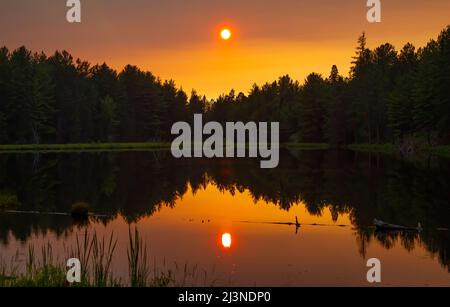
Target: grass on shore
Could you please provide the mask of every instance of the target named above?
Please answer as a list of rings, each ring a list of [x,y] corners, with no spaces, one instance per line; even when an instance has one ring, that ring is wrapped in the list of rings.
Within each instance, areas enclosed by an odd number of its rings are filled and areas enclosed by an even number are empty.
[[[349,145],[348,144],[347,149],[354,151],[361,152],[381,153],[388,154],[394,154],[399,152],[399,147],[393,144],[358,144],[356,145]]]
[[[171,148],[171,144],[166,142],[144,142],[140,143],[107,143],[63,144],[30,144],[16,145],[14,144],[0,145],[0,153],[10,153],[33,152],[73,152],[96,151],[119,151],[142,150],[166,150]],[[306,150],[325,150],[330,148],[329,144],[321,143],[282,143],[281,147]]]
[[[331,146],[325,143],[286,143],[281,145],[283,146],[290,149],[309,150],[327,150],[331,148]]]
[[[69,152],[108,152],[112,151],[116,152],[125,151],[151,151],[168,150],[172,147],[170,143],[157,142],[151,142],[149,143],[99,143],[77,144],[40,144],[18,145],[0,145],[0,154],[29,153],[46,153]],[[326,150],[330,148],[329,144],[315,143],[286,143],[281,145],[281,147],[304,150]]]
[[[115,151],[148,151],[169,150],[172,144],[165,142],[144,142],[142,143],[98,143],[76,144],[39,144],[17,145],[0,145],[0,154],[11,153],[44,152],[92,152]],[[358,144],[345,146],[345,148],[353,151],[389,154],[395,154],[399,152],[398,146],[393,144]],[[285,148],[303,150],[327,150],[333,147],[325,143],[283,143],[279,145]],[[422,148],[421,151],[429,153],[433,155],[445,157],[450,157],[450,144],[443,146],[439,146]]]
[[[450,158],[450,145],[445,145],[447,146],[440,146],[429,148],[429,152],[434,155],[440,156],[448,158]]]
[[[401,152],[398,146],[393,144],[361,144],[357,145],[350,145],[346,148],[353,151],[373,153],[392,154],[397,154]],[[450,145],[445,145],[443,146],[428,146],[422,147],[418,149],[418,153],[423,153],[441,157],[450,158]]]
[[[38,144],[16,145],[0,145],[0,153],[10,153],[33,152],[74,152],[97,151],[120,151],[143,150],[159,150],[170,149],[170,143],[158,142],[148,142],[146,143],[97,143],[75,144]]]

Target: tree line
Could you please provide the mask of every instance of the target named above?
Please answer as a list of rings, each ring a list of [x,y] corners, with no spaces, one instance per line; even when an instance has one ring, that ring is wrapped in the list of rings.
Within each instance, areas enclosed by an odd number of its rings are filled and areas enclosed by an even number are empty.
[[[87,62],[74,58],[67,52],[57,52],[51,56],[40,53],[34,53],[22,47],[10,52],[5,46],[0,51],[0,144],[76,143],[89,142],[131,142],[166,141],[171,139],[170,128],[176,121],[192,121],[193,115],[202,113],[208,121],[280,121],[281,140],[287,142],[328,143],[337,146],[362,143],[400,143],[409,138],[418,138],[430,144],[449,144],[450,137],[450,25],[424,47],[417,49],[409,42],[399,52],[389,43],[383,44],[373,50],[368,48],[365,33],[359,37],[349,76],[345,77],[340,74],[337,67],[333,66],[328,77],[312,72],[302,84],[286,75],[273,82],[260,86],[254,85],[248,94],[237,93],[233,90],[213,100],[209,100],[193,91],[189,95],[172,80],[163,81],[149,72],[142,71],[138,67],[129,65],[119,73],[104,64],[92,66]]]

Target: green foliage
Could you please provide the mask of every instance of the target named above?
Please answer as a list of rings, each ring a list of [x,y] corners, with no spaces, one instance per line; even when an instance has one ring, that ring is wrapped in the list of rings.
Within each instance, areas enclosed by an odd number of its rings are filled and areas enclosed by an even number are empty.
[[[20,205],[17,195],[9,191],[1,190],[0,191],[0,211],[5,210],[17,209]]]
[[[41,268],[37,268],[30,272],[26,275],[10,279],[11,286],[16,287],[63,287],[67,286],[66,283],[66,273],[62,267],[52,266],[46,266]]]
[[[1,111],[0,113],[0,144],[7,142],[7,121],[5,116]]]
[[[436,140],[440,143],[447,143],[450,139],[450,100],[450,93],[448,85],[450,81],[450,46],[450,25],[440,35],[437,41],[432,41],[424,48],[418,51],[420,60],[418,66],[416,88],[414,92],[414,119],[416,127],[420,130],[427,133],[429,143],[434,144]]]
[[[375,153],[394,154],[399,152],[399,148],[391,144],[359,144],[357,145],[349,145],[347,148],[354,151],[365,152]]]
[[[450,158],[450,146],[439,146],[429,149],[431,153],[435,154],[436,155],[445,157]]]
[[[408,43],[404,46],[399,55],[397,65],[398,73],[394,82],[394,87],[387,98],[389,126],[392,130],[393,136],[402,142],[405,136],[414,132],[413,107],[414,109],[413,97],[414,85],[417,71],[418,57],[414,46]]]
[[[94,233],[92,253],[93,269],[93,278],[95,286],[100,287],[106,287],[113,278],[111,271],[111,266],[113,257],[117,244],[117,239],[114,239],[114,234],[112,233],[106,244],[104,236],[101,240],[97,239],[97,235]]]

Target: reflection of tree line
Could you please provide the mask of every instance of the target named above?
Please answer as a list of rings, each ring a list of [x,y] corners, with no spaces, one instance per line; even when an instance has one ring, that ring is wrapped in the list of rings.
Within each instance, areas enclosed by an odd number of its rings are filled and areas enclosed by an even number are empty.
[[[375,155],[344,152],[305,151],[284,152],[278,169],[264,170],[259,168],[257,161],[247,160],[173,160],[167,152],[137,152],[97,154],[27,155],[0,156],[0,193],[14,194],[20,202],[20,210],[68,212],[72,204],[79,201],[89,202],[95,213],[112,216],[101,221],[106,223],[121,213],[128,221],[135,221],[144,216],[151,215],[164,206],[174,206],[177,199],[186,193],[190,184],[194,192],[213,182],[220,190],[232,192],[248,190],[254,199],[275,203],[286,211],[301,200],[311,214],[320,215],[326,208],[330,209],[335,220],[341,213],[349,213],[355,227],[361,254],[365,256],[365,247],[372,240],[376,240],[389,249],[398,240],[409,251],[422,242],[429,251],[439,255],[441,263],[449,267],[450,238],[448,232],[436,231],[437,227],[448,227],[450,212],[448,206],[449,192],[450,162],[445,160],[427,161],[426,165],[417,165]],[[12,219],[0,214],[0,239],[6,242],[9,230],[17,238],[24,240],[34,233],[53,231],[58,235],[63,235],[72,228],[71,219],[54,216],[16,216]],[[419,236],[405,233],[375,233],[369,227],[374,217],[398,224],[413,226],[420,221],[426,230]]]

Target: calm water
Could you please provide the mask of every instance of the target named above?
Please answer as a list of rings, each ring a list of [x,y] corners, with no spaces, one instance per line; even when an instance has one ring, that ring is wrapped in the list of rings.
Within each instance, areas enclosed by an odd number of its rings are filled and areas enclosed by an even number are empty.
[[[31,243],[36,248],[50,241],[58,260],[65,260],[65,250],[86,232],[108,237],[113,231],[119,243],[114,260],[114,274],[127,278],[126,250],[129,224],[137,226],[150,250],[151,266],[154,271],[173,271],[179,285],[210,285],[231,286],[250,285],[273,286],[322,285],[366,285],[367,259],[375,257],[381,259],[383,285],[450,285],[450,231],[442,229],[450,227],[450,161],[436,158],[408,161],[377,155],[329,151],[287,151],[282,154],[279,169],[261,171],[258,160],[173,160],[167,152],[148,152],[0,155],[0,202],[17,200],[19,211],[69,212],[72,204],[80,201],[89,203],[95,213],[103,216],[85,226],[74,225],[69,216],[48,214],[0,213],[0,259],[23,268],[28,247]],[[377,233],[371,226],[373,218],[413,227],[420,221],[425,229],[422,233]],[[296,230],[295,221],[297,216],[302,226]]]

